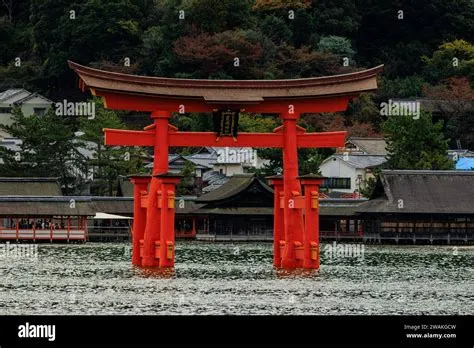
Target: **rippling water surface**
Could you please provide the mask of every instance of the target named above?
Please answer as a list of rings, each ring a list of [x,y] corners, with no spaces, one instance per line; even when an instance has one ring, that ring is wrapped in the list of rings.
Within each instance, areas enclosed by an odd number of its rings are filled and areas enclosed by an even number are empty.
[[[272,244],[208,244],[193,242],[178,242],[176,253],[176,266],[174,272],[160,273],[135,268],[130,265],[130,246],[125,244],[90,244],[59,245],[39,244],[37,259],[11,258],[0,257],[0,314],[241,314],[474,314],[474,246],[451,247],[447,246],[365,246],[363,257],[329,257],[322,248],[320,272],[283,272],[272,269]]]

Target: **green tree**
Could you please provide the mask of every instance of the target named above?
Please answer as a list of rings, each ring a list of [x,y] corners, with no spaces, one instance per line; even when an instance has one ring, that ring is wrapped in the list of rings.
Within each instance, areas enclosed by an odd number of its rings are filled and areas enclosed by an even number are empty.
[[[314,24],[312,31],[325,36],[330,35],[334,35],[351,38],[356,34],[361,22],[363,16],[360,12],[362,4],[358,4],[362,1],[342,0],[336,2],[328,1],[319,1],[313,0],[312,12],[312,16],[314,19]]]
[[[184,11],[193,24],[202,31],[212,33],[216,33],[236,28],[237,27],[246,28],[250,18],[250,3],[246,0],[189,0],[184,2]]]
[[[13,122],[10,126],[0,124],[0,128],[21,140],[20,151],[16,151],[0,146],[0,157],[4,161],[0,168],[0,176],[17,177],[27,176],[34,177],[57,177],[65,194],[69,194],[73,192],[76,180],[76,171],[82,167],[81,158],[75,148],[73,128],[68,119],[56,115],[52,108],[43,116],[24,116],[18,108],[13,111]]]
[[[304,9],[299,9],[295,11],[294,19],[291,22],[291,27],[293,35],[293,43],[296,48],[300,48],[303,46],[308,45],[312,33],[313,19],[311,13],[310,13]]]
[[[405,169],[446,170],[454,168],[454,162],[448,158],[447,153],[449,140],[445,139],[442,131],[443,127],[443,123],[439,121],[433,124],[432,117],[429,113],[422,112],[419,119],[413,119],[413,116],[389,116],[382,126],[387,144],[388,158],[387,166],[391,169]]]
[[[292,32],[286,22],[281,18],[273,15],[269,15],[264,18],[261,24],[262,33],[272,40],[275,43],[279,45],[285,42],[289,42],[292,36]]]
[[[263,132],[261,133],[273,132],[273,130],[281,124],[280,119],[271,116],[255,114],[240,113],[239,118],[239,131],[244,132]]]
[[[403,78],[389,79],[384,76],[380,78],[380,83],[379,88],[376,93],[376,97],[378,101],[383,102],[388,102],[389,99],[404,98],[412,98],[421,97],[423,85],[426,83],[423,78],[417,75],[414,75]]]
[[[337,36],[332,35],[330,36],[325,36],[320,38],[318,45],[318,50],[331,53],[339,57],[346,57],[351,58],[354,56],[355,52],[352,47],[350,40],[348,38]]]
[[[106,1],[88,0],[73,4],[66,0],[31,0],[31,18],[33,45],[30,49],[35,52],[35,58],[41,62],[42,70],[37,82],[42,87],[41,91],[47,93],[51,98],[55,97],[61,89],[70,90],[74,88],[71,72],[67,66],[67,60],[72,59],[85,64],[102,60],[119,61],[126,57],[132,58],[137,55],[140,33],[139,22],[143,15],[133,2],[128,0],[114,0]]]
[[[293,8],[291,9],[300,8],[307,8],[311,6],[311,0],[256,0],[254,6],[251,8],[254,10],[273,10],[285,8]]]
[[[193,194],[193,190],[195,175],[195,164],[190,161],[185,161],[184,167],[183,168],[180,173],[183,177],[177,187],[176,192],[177,195],[180,196],[186,195]]]
[[[371,177],[370,177],[365,181],[364,186],[361,187],[359,192],[361,196],[368,198],[370,198],[372,195],[375,188],[377,182],[377,178]]]
[[[357,2],[356,12],[362,17],[361,24],[354,38],[357,44],[355,48],[358,53],[358,63],[367,66],[385,64],[384,75],[390,78],[405,77],[420,72],[423,68],[423,63],[420,57],[430,55],[444,42],[451,41],[458,38],[474,38],[474,2],[470,0],[447,1],[443,0],[424,0],[405,2],[398,2],[400,6],[394,6],[393,1],[368,0],[361,0]]]
[[[370,93],[361,93],[357,99],[351,101],[347,112],[350,116],[352,121],[358,121],[364,123],[369,123],[373,125],[377,125],[379,121],[380,117],[380,110],[373,100],[373,95]]]
[[[436,83],[443,79],[450,77],[469,76],[472,85],[474,85],[474,45],[471,43],[464,40],[455,40],[441,45],[438,50],[433,53],[432,57],[423,56],[422,59],[426,65],[423,71],[425,76],[428,81]]]
[[[144,172],[143,163],[144,152],[138,148],[129,147],[109,146],[104,145],[104,128],[124,129],[125,127],[116,113],[110,110],[105,110],[99,100],[95,98],[96,108],[96,114],[93,119],[85,118],[81,118],[79,128],[82,135],[79,137],[82,142],[79,144],[90,151],[92,155],[87,161],[87,165],[91,174],[90,179],[92,179],[91,188],[91,192],[95,195],[101,196],[105,195],[112,196],[118,183],[119,176],[127,175],[137,173]]]

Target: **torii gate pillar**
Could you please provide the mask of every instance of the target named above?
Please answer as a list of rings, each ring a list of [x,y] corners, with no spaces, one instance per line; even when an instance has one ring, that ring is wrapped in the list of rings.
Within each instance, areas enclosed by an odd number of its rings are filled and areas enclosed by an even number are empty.
[[[148,176],[133,175],[128,177],[134,186],[134,215],[132,231],[132,264],[138,266],[142,266],[142,261],[140,253],[140,246],[144,236],[146,224],[147,209],[142,204],[143,199],[146,199],[146,195],[148,194],[148,186],[152,177]]]
[[[309,174],[299,177],[301,184],[304,189],[304,210],[305,214],[304,225],[304,256],[303,267],[306,268],[319,269],[320,263],[319,227],[319,187],[325,178],[317,175]]]
[[[297,256],[297,251],[301,249],[303,238],[303,217],[302,212],[298,204],[301,198],[301,188],[298,179],[297,127],[296,123],[299,115],[292,110],[292,113],[289,112],[281,114],[283,121],[284,144],[283,149],[283,172],[284,222],[284,227],[285,243],[282,256],[281,267],[286,268],[299,268],[303,266],[303,260]]]
[[[154,148],[153,177],[151,180],[148,198],[146,221],[146,226],[144,234],[144,241],[142,257],[142,266],[147,267],[160,266],[160,262],[156,255],[160,255],[160,245],[161,239],[160,234],[162,225],[161,222],[162,215],[158,205],[158,193],[162,188],[162,181],[159,175],[168,173],[168,148],[169,144],[168,137],[168,128],[169,120],[171,116],[171,112],[167,111],[154,111],[151,115],[154,121],[155,134],[154,141]]]

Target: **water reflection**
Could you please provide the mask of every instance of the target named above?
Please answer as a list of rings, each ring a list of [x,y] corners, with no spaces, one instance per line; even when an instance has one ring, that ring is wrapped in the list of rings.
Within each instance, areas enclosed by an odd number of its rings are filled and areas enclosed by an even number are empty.
[[[275,268],[275,272],[276,276],[279,279],[294,278],[313,278],[318,276],[319,272],[319,270],[311,269],[287,269]]]
[[[176,277],[176,272],[174,268],[170,268],[148,267],[134,267],[137,276],[145,278],[167,279],[173,278]]]

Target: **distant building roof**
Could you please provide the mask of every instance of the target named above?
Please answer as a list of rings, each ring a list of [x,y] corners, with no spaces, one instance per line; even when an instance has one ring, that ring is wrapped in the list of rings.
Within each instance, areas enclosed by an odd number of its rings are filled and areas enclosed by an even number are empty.
[[[350,137],[346,142],[346,148],[348,144],[352,144],[360,151],[367,155],[387,155],[387,149],[386,151],[387,144],[384,138],[374,138],[354,137]]]
[[[45,101],[45,103],[49,104],[53,104],[53,101],[52,101],[45,97],[37,93],[31,93],[31,94],[14,102],[15,105],[20,105],[26,102],[31,99],[36,97],[41,99]]]
[[[23,91],[29,93],[31,92],[29,92],[24,89],[9,89],[5,91],[0,93],[0,102],[1,102],[17,94],[18,94]]]
[[[0,177],[0,196],[62,196],[60,185],[56,178],[46,178],[24,177]]]
[[[379,178],[371,200],[361,205],[358,211],[364,213],[420,213],[443,214],[474,214],[474,192],[470,188],[474,187],[474,172],[466,171],[459,171],[399,170],[383,170]]]
[[[322,216],[353,216],[358,214],[356,212],[361,204],[368,200],[365,198],[344,198],[334,199],[331,198],[327,199],[320,199],[320,205],[319,214]]]
[[[202,180],[209,185],[203,188],[203,192],[209,192],[222,185],[229,181],[230,178],[226,176],[226,175],[216,171],[208,171],[203,174]]]
[[[0,216],[17,216],[21,217],[30,216],[38,217],[43,216],[86,216],[95,215],[94,209],[90,202],[92,198],[88,197],[71,197],[67,196],[55,197],[49,196],[45,197],[37,196],[20,196],[16,197],[8,196],[0,196]],[[71,199],[74,199],[74,205],[71,205]]]
[[[91,213],[92,212],[94,216],[96,212],[101,212],[113,214],[126,215],[133,216],[133,197],[97,197],[93,196],[95,197],[90,197],[91,201],[90,206]]]
[[[0,94],[0,103],[7,102],[8,99],[13,99],[8,104],[16,105],[20,105],[29,100],[35,97],[42,98],[47,104],[51,104],[54,102],[37,93],[32,93],[24,89],[8,89]]]
[[[231,177],[230,180],[223,185],[216,189],[199,197],[195,202],[201,203],[205,203],[221,201],[229,199],[248,189],[253,185],[258,185],[261,192],[267,192],[273,195],[273,190],[267,185],[253,174],[239,174]]]
[[[358,169],[371,168],[378,167],[384,164],[387,160],[385,155],[374,155],[352,154],[348,154],[346,157],[342,154],[335,154],[324,160],[322,164],[327,162],[335,158],[345,162],[348,165],[354,168]]]

